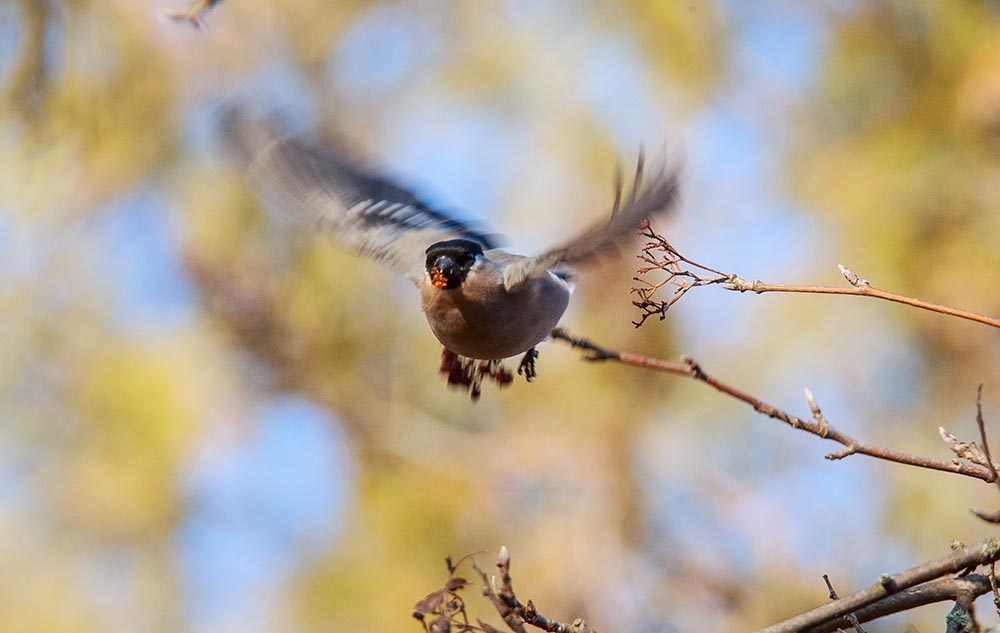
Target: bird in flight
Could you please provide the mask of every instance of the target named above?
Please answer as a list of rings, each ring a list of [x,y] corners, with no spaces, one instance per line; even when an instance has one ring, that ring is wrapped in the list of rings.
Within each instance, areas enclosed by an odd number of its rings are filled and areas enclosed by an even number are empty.
[[[254,118],[235,106],[222,115],[222,137],[254,189],[271,211],[328,234],[345,249],[367,256],[406,277],[419,288],[424,313],[433,335],[443,344],[442,371],[448,375],[449,383],[464,386],[477,398],[483,376],[502,384],[510,383],[512,376],[499,361],[524,354],[518,373],[523,370],[529,380],[534,377],[535,346],[553,331],[568,305],[573,286],[572,271],[637,231],[645,220],[668,214],[677,207],[679,196],[678,170],[663,164],[646,176],[641,155],[629,195],[623,197],[622,178],[617,178],[615,202],[609,218],[586,227],[567,240],[532,257],[499,250],[492,236],[429,206],[411,192],[363,165],[339,143],[285,135],[269,120]]]

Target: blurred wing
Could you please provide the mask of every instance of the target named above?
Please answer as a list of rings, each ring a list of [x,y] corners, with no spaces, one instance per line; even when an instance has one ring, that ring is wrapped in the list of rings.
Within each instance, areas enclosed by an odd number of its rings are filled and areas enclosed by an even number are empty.
[[[505,272],[505,287],[510,291],[526,280],[545,273],[550,269],[582,263],[611,248],[619,241],[639,230],[643,220],[669,214],[676,209],[679,199],[679,170],[663,165],[643,184],[643,162],[640,156],[634,184],[628,199],[623,202],[621,198],[622,186],[620,175],[616,183],[616,197],[611,219],[595,224],[572,239],[541,254],[520,260],[508,267]]]
[[[382,263],[419,284],[424,274],[426,248],[437,241],[462,238],[480,243],[486,249],[495,247],[490,236],[473,230],[466,224],[431,208],[407,190],[362,168],[344,149],[333,144],[318,145],[299,139],[282,137],[268,122],[249,118],[234,107],[224,115],[221,126],[223,136],[241,164],[248,178],[271,210],[302,224],[326,231],[345,247]]]

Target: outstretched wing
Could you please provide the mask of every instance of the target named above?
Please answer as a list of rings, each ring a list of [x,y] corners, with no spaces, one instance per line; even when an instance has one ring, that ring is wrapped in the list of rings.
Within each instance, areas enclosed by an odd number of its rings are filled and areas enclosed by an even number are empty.
[[[494,248],[492,237],[476,231],[463,222],[431,208],[409,191],[363,168],[344,148],[332,143],[319,144],[302,139],[284,137],[268,122],[248,117],[236,107],[224,113],[221,125],[222,134],[253,185],[264,199],[268,208],[301,224],[327,231],[345,247],[382,263],[419,284],[424,274],[426,248],[435,242],[459,238],[480,242],[484,249]]]
[[[611,248],[619,241],[638,230],[643,220],[668,214],[675,210],[679,201],[679,169],[662,164],[649,179],[643,182],[643,160],[640,155],[633,187],[627,199],[622,201],[622,184],[620,175],[616,183],[616,199],[610,219],[593,225],[573,238],[541,254],[516,261],[506,269],[504,281],[506,289],[511,290],[528,279],[544,274],[550,269],[582,263]]]

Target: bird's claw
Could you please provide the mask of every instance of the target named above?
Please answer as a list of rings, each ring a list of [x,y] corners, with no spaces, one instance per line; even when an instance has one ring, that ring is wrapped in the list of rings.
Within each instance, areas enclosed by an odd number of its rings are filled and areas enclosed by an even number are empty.
[[[513,375],[499,360],[490,361],[466,358],[446,348],[442,352],[440,372],[446,375],[449,386],[454,386],[468,390],[472,400],[477,401],[481,394],[481,386],[484,379],[494,382],[500,387],[504,387],[513,382]]]
[[[484,380],[494,382],[499,387],[505,387],[513,383],[513,374],[498,360],[482,360],[466,358],[444,347],[442,354],[440,373],[444,374],[447,378],[448,385],[468,390],[472,400],[477,401],[481,395],[481,387]],[[516,374],[525,376],[526,381],[530,382],[537,376],[536,361],[538,354],[537,349],[533,348],[525,353],[520,362]]]
[[[524,375],[527,382],[531,382],[537,375],[536,366],[536,361],[539,354],[536,348],[532,348],[525,353],[521,360],[517,370],[518,375]]]

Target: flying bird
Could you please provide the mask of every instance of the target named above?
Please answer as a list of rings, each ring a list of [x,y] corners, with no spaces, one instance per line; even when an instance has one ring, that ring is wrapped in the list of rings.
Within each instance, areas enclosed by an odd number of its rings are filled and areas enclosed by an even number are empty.
[[[586,227],[571,238],[539,254],[528,257],[498,249],[492,236],[431,207],[411,192],[361,164],[355,155],[338,143],[285,135],[268,120],[253,118],[234,106],[222,116],[221,134],[247,178],[269,209],[329,235],[345,248],[370,258],[405,276],[419,288],[424,313],[432,332],[445,348],[442,371],[449,374],[449,382],[469,386],[475,399],[482,375],[489,375],[501,383],[510,382],[510,374],[499,368],[499,360],[524,354],[522,365],[530,381],[534,374],[535,346],[553,331],[568,305],[573,287],[572,269],[591,260],[635,232],[646,219],[671,213],[679,202],[678,170],[664,164],[645,176],[641,155],[631,191],[623,197],[621,176],[617,181],[615,202],[609,218]]]

